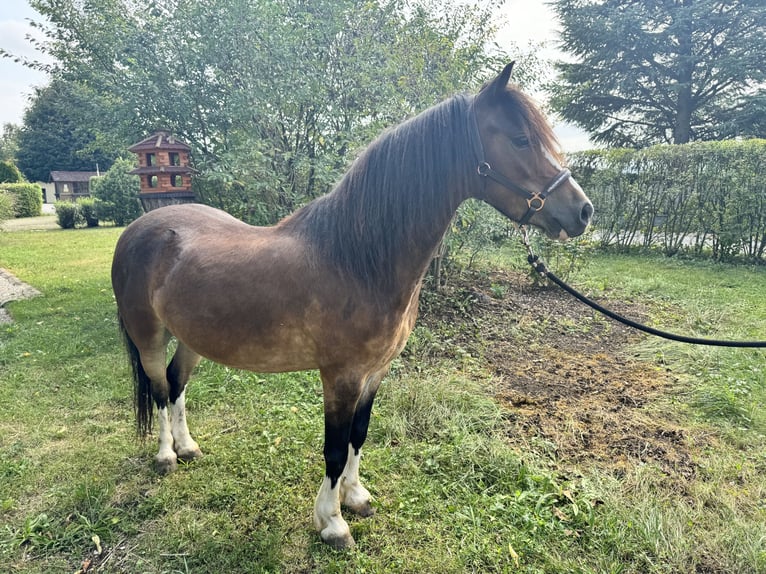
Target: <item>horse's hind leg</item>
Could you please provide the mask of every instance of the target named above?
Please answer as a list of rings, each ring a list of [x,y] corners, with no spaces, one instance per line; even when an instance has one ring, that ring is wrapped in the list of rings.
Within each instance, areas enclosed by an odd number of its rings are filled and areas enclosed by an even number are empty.
[[[199,355],[179,341],[178,346],[171,362],[167,369],[167,379],[170,385],[169,393],[170,409],[170,433],[172,437],[174,451],[179,459],[187,461],[201,456],[202,453],[197,443],[192,439],[187,426],[185,411],[185,387],[194,369],[201,359]]]
[[[140,361],[144,371],[149,381],[149,388],[152,398],[158,409],[159,443],[158,453],[155,457],[155,465],[158,472],[162,474],[174,471],[177,466],[177,456],[173,448],[173,439],[168,411],[168,404],[170,393],[170,386],[167,379],[166,354],[167,346],[170,336],[164,330],[147,339],[147,343],[139,347]],[[142,399],[136,402],[140,409],[151,409],[151,405],[146,405]]]
[[[180,342],[170,364],[166,367],[166,352],[170,334],[164,332],[154,337],[154,342],[140,350],[140,359],[144,370],[151,382],[151,393],[158,410],[158,440],[159,446],[158,453],[155,457],[155,468],[161,474],[166,474],[174,471],[177,467],[177,459],[190,460],[202,454],[197,444],[191,437],[187,426],[185,412],[185,386],[194,368],[198,363],[201,357]]]

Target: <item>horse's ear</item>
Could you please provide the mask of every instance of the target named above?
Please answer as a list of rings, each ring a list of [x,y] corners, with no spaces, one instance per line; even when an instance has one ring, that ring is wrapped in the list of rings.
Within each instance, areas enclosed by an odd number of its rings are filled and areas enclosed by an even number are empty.
[[[505,66],[505,67],[496,78],[486,85],[482,91],[486,92],[493,96],[499,95],[504,92],[509,82],[515,62],[511,62]]]

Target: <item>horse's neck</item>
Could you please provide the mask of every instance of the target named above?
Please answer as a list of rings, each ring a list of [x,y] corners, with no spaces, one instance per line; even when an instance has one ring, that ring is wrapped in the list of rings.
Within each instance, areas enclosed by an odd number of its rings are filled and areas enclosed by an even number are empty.
[[[420,284],[444,237],[457,209],[465,198],[462,193],[453,190],[444,197],[448,204],[438,215],[426,221],[422,221],[410,235],[407,248],[399,250],[393,263],[392,268],[396,269],[397,277],[396,284],[401,288],[397,296],[406,299]]]
[[[450,123],[458,113],[452,108],[463,103],[461,99],[431,110],[376,140],[358,159],[333,192],[311,203],[280,224],[286,231],[297,233],[313,244],[318,257],[376,298],[396,301],[410,296],[420,282],[460,203],[469,196],[475,181],[471,179],[467,153],[457,139],[464,132]]]

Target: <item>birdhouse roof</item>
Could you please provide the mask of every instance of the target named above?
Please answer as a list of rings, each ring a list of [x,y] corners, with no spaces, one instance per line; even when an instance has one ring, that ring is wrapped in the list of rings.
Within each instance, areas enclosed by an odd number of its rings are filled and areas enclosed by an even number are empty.
[[[136,153],[141,152],[149,152],[158,150],[177,151],[184,151],[188,152],[191,148],[186,144],[167,131],[162,130],[156,132],[147,138],[129,147],[128,151]]]

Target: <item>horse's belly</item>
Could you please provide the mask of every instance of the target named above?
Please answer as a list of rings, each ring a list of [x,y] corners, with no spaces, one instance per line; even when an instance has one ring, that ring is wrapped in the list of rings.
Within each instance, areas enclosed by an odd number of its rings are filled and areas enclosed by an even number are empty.
[[[228,366],[258,372],[283,372],[309,370],[319,368],[319,363],[314,350],[302,341],[286,342],[284,346],[276,348],[269,346],[262,347],[254,346],[247,346],[220,358],[208,357],[215,361]]]
[[[254,337],[243,333],[237,334],[216,332],[215,330],[204,330],[197,332],[180,331],[173,334],[193,350],[204,357],[213,361],[228,366],[258,372],[283,372],[313,369],[319,366],[316,347],[313,341],[302,333],[274,331],[265,337]]]

